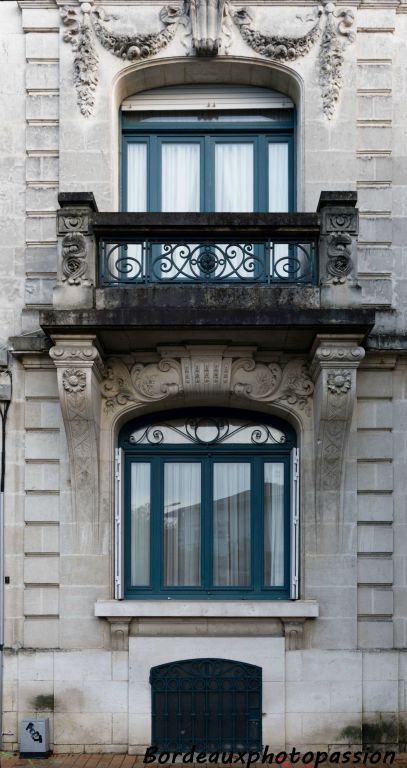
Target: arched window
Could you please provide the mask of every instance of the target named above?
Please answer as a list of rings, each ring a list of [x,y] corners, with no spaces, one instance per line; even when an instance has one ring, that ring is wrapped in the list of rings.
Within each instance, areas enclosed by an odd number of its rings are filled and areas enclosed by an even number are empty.
[[[175,412],[127,423],[120,433],[118,456],[123,478],[123,513],[117,516],[119,548],[122,544],[124,566],[118,575],[121,595],[130,598],[264,598],[268,599],[296,597],[298,528],[297,519],[296,460],[295,433],[289,425],[278,419],[233,410],[201,409]]]
[[[188,213],[201,212],[285,212],[294,210],[294,105],[290,98],[273,90],[255,87],[222,85],[171,86],[144,92],[128,98],[122,105],[123,161],[122,209],[135,212],[155,211]]]

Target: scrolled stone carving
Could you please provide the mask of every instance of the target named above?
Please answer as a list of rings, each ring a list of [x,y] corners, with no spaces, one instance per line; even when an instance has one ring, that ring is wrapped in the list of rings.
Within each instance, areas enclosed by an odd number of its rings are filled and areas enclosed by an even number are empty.
[[[87,246],[85,237],[80,232],[70,232],[62,239],[62,274],[63,272],[62,282],[66,282],[70,285],[91,285],[90,281],[87,277],[88,268],[87,255]]]
[[[320,12],[318,14],[318,20],[311,29],[305,35],[298,37],[292,37],[268,35],[262,33],[256,30],[253,26],[253,20],[251,15],[247,8],[243,8],[236,11],[233,15],[233,19],[246,43],[258,53],[268,58],[278,61],[289,61],[305,55],[309,52],[320,36],[321,32],[319,16]]]
[[[256,400],[266,400],[274,396],[282,380],[282,371],[281,366],[276,363],[267,364],[257,363],[252,359],[244,359],[237,361],[233,364],[231,386],[232,391],[237,395],[244,396]]]
[[[301,410],[305,409],[309,414],[309,399],[314,389],[306,361],[302,359],[296,359],[290,361],[283,367],[277,363],[264,364],[249,360],[239,360],[234,363],[232,371],[231,388],[233,393],[254,400],[262,402],[285,402],[291,405],[297,405]]]
[[[310,400],[314,387],[306,361],[300,357],[283,364],[275,362],[267,363],[257,362],[249,357],[240,357],[238,352],[234,357],[232,347],[226,351],[197,348],[192,347],[172,349],[173,357],[165,357],[165,351],[160,349],[163,358],[158,362],[145,365],[135,362],[131,365],[118,358],[112,358],[107,361],[101,391],[107,413],[132,402],[145,403],[179,397],[186,401],[193,399],[217,397],[225,398],[238,397],[264,403],[280,402],[310,413]]]
[[[352,239],[350,235],[345,232],[332,234],[328,237],[327,248],[327,264],[326,266],[328,274],[333,278],[332,283],[337,284],[344,283],[353,271],[352,250]]]
[[[136,363],[130,367],[118,358],[112,358],[107,361],[106,372],[101,391],[102,396],[105,400],[106,410],[112,410],[118,406],[122,406],[130,402],[151,402],[161,400],[167,397],[174,397],[182,393],[182,385],[181,366],[177,361],[167,359],[161,360],[157,363],[145,365]]]
[[[349,345],[337,346],[331,344],[318,347],[315,353],[314,360],[314,365],[316,361],[323,361],[327,362],[332,361],[350,362],[357,363],[361,362],[365,356],[365,350],[359,346],[351,346]]]
[[[89,213],[87,208],[83,210],[79,209],[74,211],[72,209],[67,213],[65,213],[63,208],[58,211],[58,233],[61,234],[72,232],[82,232],[80,233],[88,232],[89,228]]]

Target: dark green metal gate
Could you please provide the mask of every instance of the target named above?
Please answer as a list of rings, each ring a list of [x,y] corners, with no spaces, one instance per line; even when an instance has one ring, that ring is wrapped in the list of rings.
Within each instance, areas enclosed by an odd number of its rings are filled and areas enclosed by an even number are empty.
[[[186,752],[193,748],[197,751],[212,752],[217,751],[240,752],[261,749],[261,731],[262,675],[261,667],[237,661],[212,658],[179,661],[152,667],[150,674],[152,693],[152,744],[161,751]]]

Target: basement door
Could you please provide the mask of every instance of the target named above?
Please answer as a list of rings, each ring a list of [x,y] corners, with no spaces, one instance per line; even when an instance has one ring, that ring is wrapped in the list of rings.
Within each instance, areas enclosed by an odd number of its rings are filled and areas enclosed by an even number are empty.
[[[257,666],[237,661],[213,658],[180,661],[161,665],[151,668],[150,681],[152,692],[152,743],[159,751],[180,752],[196,751],[211,752],[219,751],[238,752],[261,749],[262,669]]]

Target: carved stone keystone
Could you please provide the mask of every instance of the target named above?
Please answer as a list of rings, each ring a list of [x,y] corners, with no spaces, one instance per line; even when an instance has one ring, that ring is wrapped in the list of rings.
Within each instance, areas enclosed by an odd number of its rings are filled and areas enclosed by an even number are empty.
[[[353,306],[360,304],[360,287],[357,282],[357,245],[358,227],[357,192],[321,192],[317,210],[321,215],[321,224],[319,244],[319,268],[321,292],[321,307]]]
[[[315,478],[317,517],[322,520],[325,510],[334,508],[336,520],[340,521],[343,499],[344,468],[347,444],[356,395],[356,371],[365,354],[365,350],[359,346],[357,337],[336,337],[318,336],[314,346],[311,369],[315,383],[314,404],[315,432]]]
[[[53,298],[53,304],[56,309],[84,309],[93,307],[93,294],[96,281],[96,249],[95,240],[92,234],[90,224],[90,218],[92,211],[97,211],[97,205],[92,193],[61,193],[58,198],[60,208],[57,212],[57,228],[59,253],[57,283],[54,289]]]
[[[99,423],[101,406],[100,393],[100,383],[103,373],[103,365],[93,336],[54,336],[55,345],[50,349],[50,355],[57,369],[59,395],[69,451],[71,473],[73,521],[76,526],[79,541],[85,549],[89,544],[86,534],[91,538],[97,535],[99,515]]]

